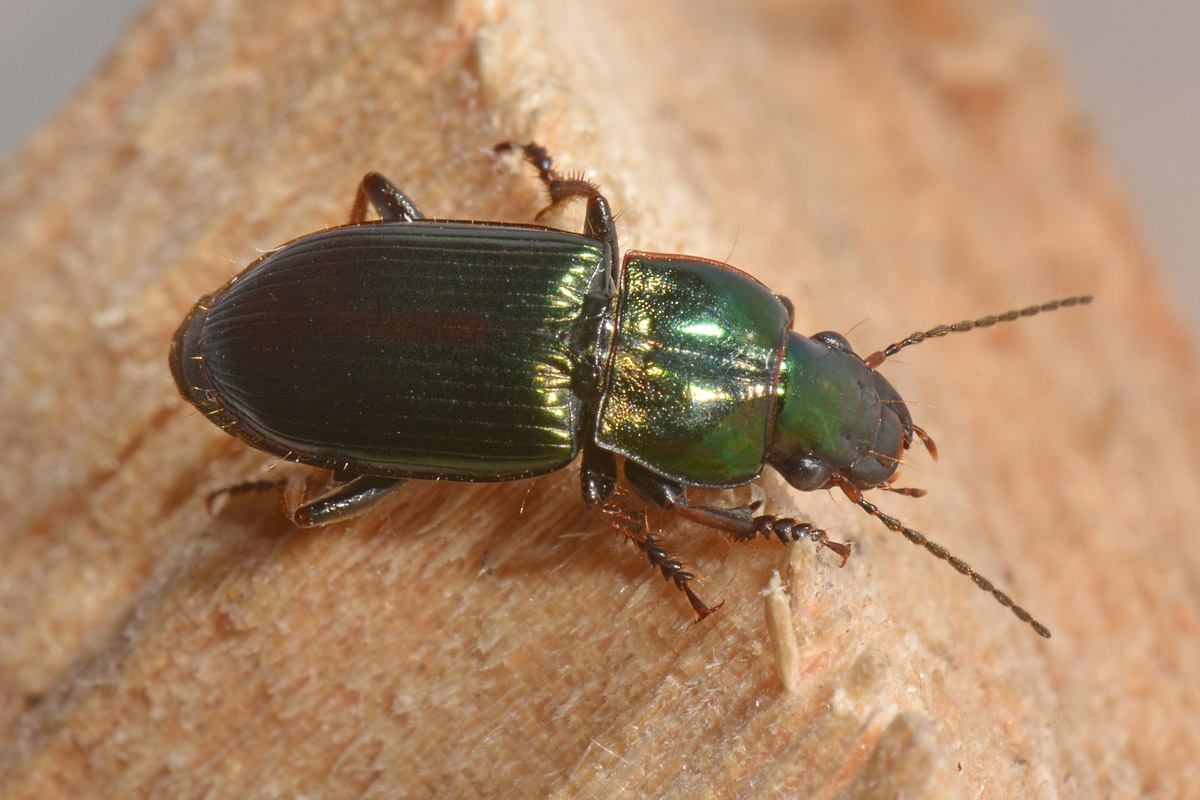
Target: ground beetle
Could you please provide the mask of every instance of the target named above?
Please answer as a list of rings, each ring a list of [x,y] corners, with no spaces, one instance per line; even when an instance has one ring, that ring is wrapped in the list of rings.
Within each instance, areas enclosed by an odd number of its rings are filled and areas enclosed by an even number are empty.
[[[538,170],[554,208],[576,197],[588,202],[582,235],[539,226],[425,219],[411,200],[379,173],[366,174],[359,187],[348,224],[301,237],[263,256],[215,293],[201,299],[174,335],[170,367],[182,395],[228,433],[279,457],[332,470],[337,486],[293,511],[298,526],[322,525],[358,514],[408,479],[504,482],[563,469],[582,452],[581,479],[584,502],[603,511],[688,598],[699,619],[713,611],[691,589],[695,575],[658,545],[641,513],[618,492],[617,457],[623,457],[625,481],[644,501],[745,542],[761,537],[820,543],[846,559],[851,549],[805,521],[756,513],[759,504],[737,507],[694,505],[688,487],[732,487],[752,482],[768,464],[800,491],[836,488],[881,523],[950,563],[1045,637],[1049,631],[968,565],[865,499],[864,489],[883,489],[919,497],[921,490],[893,488],[903,452],[918,437],[936,458],[933,442],[913,421],[901,397],[875,369],[902,348],[932,338],[1091,301],[1074,297],[914,334],[863,359],[835,332],[803,336],[792,331],[793,306],[753,278],[722,263],[684,256],[630,252],[621,260],[610,205],[593,183],[558,173],[542,146],[504,143],[496,151],[519,150]],[[366,221],[369,203],[382,219]]]

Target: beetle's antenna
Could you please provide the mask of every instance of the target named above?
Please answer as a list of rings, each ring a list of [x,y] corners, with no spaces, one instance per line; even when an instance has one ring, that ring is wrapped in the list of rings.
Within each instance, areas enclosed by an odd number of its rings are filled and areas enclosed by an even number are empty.
[[[1009,608],[1017,617],[1031,626],[1037,634],[1045,638],[1050,638],[1051,634],[1048,628],[1036,620],[1023,608],[1015,604],[1009,595],[994,586],[992,582],[978,573],[964,561],[954,556],[944,547],[930,540],[919,532],[904,525],[900,520],[885,513],[863,496],[862,491],[845,479],[835,481],[837,485],[844,491],[848,498],[872,516],[878,519],[889,529],[902,534],[912,543],[923,547],[934,556],[948,562],[958,571],[972,580],[978,588],[990,593],[1000,604]]]
[[[965,332],[1052,311],[1063,308],[1089,304],[1094,299],[1090,294],[1070,297],[1020,309],[1015,309],[996,315],[990,315],[971,321],[964,321],[949,325],[940,325],[923,332],[916,332],[905,338],[862,359],[868,368],[875,369],[887,359],[895,355],[903,348],[920,343],[928,339],[940,337],[952,333]]]

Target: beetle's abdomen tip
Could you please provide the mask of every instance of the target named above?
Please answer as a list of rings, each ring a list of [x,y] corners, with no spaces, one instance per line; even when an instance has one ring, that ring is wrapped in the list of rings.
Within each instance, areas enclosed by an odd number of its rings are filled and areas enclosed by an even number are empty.
[[[172,376],[180,393],[190,402],[204,412],[211,411],[215,407],[209,385],[209,381],[202,368],[201,337],[208,311],[197,304],[184,320],[173,337],[169,357],[169,363]]]

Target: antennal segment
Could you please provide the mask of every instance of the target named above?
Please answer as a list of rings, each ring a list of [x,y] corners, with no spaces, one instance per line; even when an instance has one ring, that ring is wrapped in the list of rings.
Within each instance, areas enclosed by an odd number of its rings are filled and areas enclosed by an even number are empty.
[[[919,532],[904,525],[900,520],[885,513],[863,496],[862,491],[845,479],[835,480],[836,484],[842,489],[849,499],[869,514],[882,522],[887,528],[903,535],[912,543],[923,547],[934,556],[950,563],[957,571],[971,579],[980,589],[989,593],[1002,605],[1009,608],[1020,619],[1030,625],[1037,634],[1045,638],[1050,638],[1051,634],[1048,628],[1036,620],[1021,606],[1016,605],[1009,595],[999,589],[989,580],[975,571],[964,561],[954,556],[944,547],[930,540]]]
[[[926,340],[943,336],[952,333],[959,333],[987,327],[1064,308],[1088,304],[1094,299],[1090,294],[1070,297],[1024,308],[1011,310],[997,315],[991,315],[971,321],[964,321],[949,325],[940,325],[923,332],[915,332],[904,339],[866,357],[864,362],[868,368],[874,369],[906,347],[920,343]]]

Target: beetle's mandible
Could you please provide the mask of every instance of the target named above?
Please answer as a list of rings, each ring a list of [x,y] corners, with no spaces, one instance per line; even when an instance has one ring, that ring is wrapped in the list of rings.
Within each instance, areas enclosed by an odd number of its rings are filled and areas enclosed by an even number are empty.
[[[578,197],[587,203],[582,235],[531,225],[425,219],[410,199],[377,172],[362,178],[348,224],[303,236],[265,255],[193,308],[174,335],[170,368],[182,395],[226,432],[278,457],[332,470],[336,488],[295,508],[292,519],[300,526],[323,525],[361,513],[407,480],[504,481],[549,473],[580,459],[583,500],[604,513],[688,599],[699,619],[712,612],[690,586],[696,576],[651,537],[644,516],[618,494],[618,456],[629,488],[647,502],[744,542],[762,537],[788,543],[809,539],[847,559],[851,548],[808,522],[758,512],[758,505],[728,507],[693,504],[689,487],[733,487],[754,481],[768,465],[803,492],[836,487],[867,513],[964,573],[1043,636],[1050,632],[970,566],[869,502],[863,492],[878,489],[920,496],[921,490],[893,488],[903,453],[918,438],[936,458],[936,449],[877,367],[901,349],[923,340],[1091,301],[1082,295],[914,334],[862,359],[837,332],[804,336],[792,331],[793,306],[753,278],[722,263],[687,256],[629,252],[621,259],[611,208],[596,185],[557,173],[545,148],[505,142],[496,151],[521,150],[549,191],[551,209]],[[368,205],[382,218],[367,222]]]

